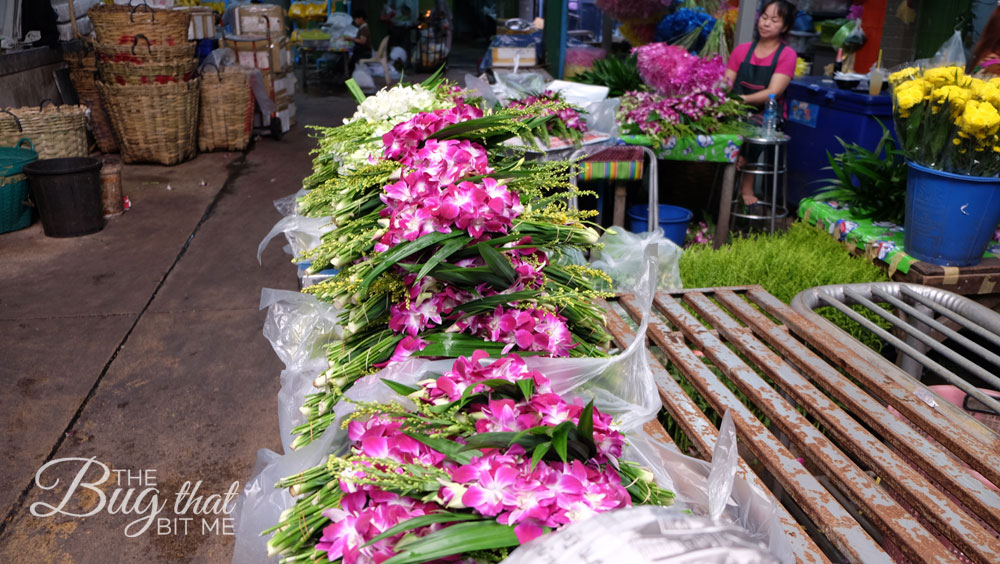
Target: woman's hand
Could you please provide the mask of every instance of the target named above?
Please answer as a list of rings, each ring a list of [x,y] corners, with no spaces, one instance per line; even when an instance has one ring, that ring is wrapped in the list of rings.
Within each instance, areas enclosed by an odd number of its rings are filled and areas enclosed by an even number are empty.
[[[776,97],[780,97],[787,88],[791,81],[791,77],[784,74],[774,73],[767,88],[758,92],[742,96],[745,103],[757,106],[763,106],[767,101],[770,94],[774,94]]]

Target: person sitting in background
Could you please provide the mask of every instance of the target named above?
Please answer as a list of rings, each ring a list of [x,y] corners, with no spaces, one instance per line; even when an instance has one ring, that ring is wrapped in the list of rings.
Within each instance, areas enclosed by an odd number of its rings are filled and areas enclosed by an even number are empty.
[[[355,44],[352,53],[349,63],[349,73],[353,75],[354,70],[358,61],[372,56],[371,39],[371,32],[367,22],[367,12],[363,9],[359,8],[352,11],[352,16],[354,19],[354,24],[358,29],[356,36],[349,39]]]
[[[972,52],[972,62],[969,67],[969,72],[990,75],[1000,75],[1000,7],[996,7],[985,25],[983,31]]]
[[[764,5],[756,26],[756,40],[744,43],[734,48],[727,64],[726,78],[732,85],[732,93],[740,96],[746,104],[762,108],[772,93],[783,107],[783,93],[790,83],[795,71],[797,55],[784,41],[795,19],[796,7],[786,0],[768,0]],[[758,200],[753,192],[753,175],[745,175],[741,193],[745,205],[754,205]],[[741,156],[745,161],[754,162],[761,156],[760,152]]]

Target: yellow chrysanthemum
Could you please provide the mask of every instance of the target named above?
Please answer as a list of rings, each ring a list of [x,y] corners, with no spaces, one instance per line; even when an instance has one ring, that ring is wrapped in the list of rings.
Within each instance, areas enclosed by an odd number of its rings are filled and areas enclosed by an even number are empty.
[[[947,67],[939,67],[926,70],[923,75],[924,80],[932,83],[935,88],[950,84],[956,84],[960,77],[965,77],[964,70],[957,66],[949,66]]]
[[[996,134],[1000,124],[1000,112],[991,104],[979,102],[975,100],[970,100],[966,105],[964,110],[956,124],[960,127],[962,131],[974,136],[979,139],[984,139],[988,136]]]
[[[989,84],[997,87],[1000,88],[1000,77],[995,77],[987,81],[988,83]]]
[[[937,104],[943,104],[947,102],[950,106],[953,117],[959,114],[964,108],[971,96],[971,91],[954,85],[947,85],[936,89],[931,92],[931,98]]]
[[[896,91],[897,108],[906,112],[916,105],[923,101],[924,97],[924,93],[922,85],[915,85],[911,86],[912,82],[905,84]]]
[[[992,104],[996,107],[1000,107],[1000,87],[989,83],[985,83],[977,90],[974,86],[973,91],[977,99],[983,102]]]
[[[890,74],[888,79],[891,84],[896,85],[903,81],[915,78],[920,76],[920,69],[917,67],[908,67]]]

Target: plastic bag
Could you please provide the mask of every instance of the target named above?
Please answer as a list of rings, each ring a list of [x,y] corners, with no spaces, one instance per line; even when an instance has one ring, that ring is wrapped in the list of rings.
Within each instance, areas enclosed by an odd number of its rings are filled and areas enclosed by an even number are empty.
[[[291,247],[284,250],[293,256],[299,256],[305,251],[316,248],[321,242],[322,235],[333,230],[334,226],[330,217],[322,217],[316,218],[297,215],[289,215],[278,221],[272,229],[259,244],[257,256],[259,264],[261,261],[262,253],[272,239],[279,234],[284,234]]]
[[[592,252],[590,266],[606,272],[612,278],[614,291],[620,293],[632,293],[638,288],[635,273],[641,272],[642,257],[647,248],[652,247],[657,248],[658,260],[657,291],[679,289],[683,287],[678,264],[683,250],[672,241],[664,237],[662,229],[640,234],[635,234],[618,227],[605,232],[598,241],[604,245]]]
[[[497,84],[501,86],[504,99],[518,99],[526,96],[539,94],[544,91],[547,79],[544,75],[538,72],[515,72],[497,69],[494,69],[494,74],[497,80]]]
[[[494,108],[499,102],[490,84],[485,80],[467,73],[465,76],[465,88],[471,92],[473,96],[477,96],[482,98],[484,108]]]
[[[287,216],[296,214],[298,205],[298,200],[308,192],[304,189],[300,189],[299,191],[293,194],[274,200],[273,204],[276,210],[283,216]]]
[[[607,135],[612,139],[618,138],[618,122],[616,115],[620,105],[620,98],[609,98],[596,102],[585,103],[581,106],[585,113],[584,118],[589,131]]]
[[[291,432],[294,427],[304,422],[305,418],[299,410],[307,394],[317,391],[312,386],[313,380],[329,366],[323,346],[343,334],[338,320],[340,310],[318,300],[314,296],[297,292],[264,288],[261,296],[260,309],[268,309],[263,330],[263,334],[285,366],[280,377],[281,387],[278,394],[278,415],[281,440],[285,452],[290,452]]]
[[[665,443],[651,436],[640,428],[632,431],[623,454],[624,459],[638,462],[650,469],[661,486],[670,488],[676,494],[674,507],[687,509],[696,515],[708,516],[718,523],[736,524],[746,530],[752,538],[761,543],[784,564],[794,562],[795,557],[779,523],[777,501],[745,479],[735,477],[739,462],[735,426],[727,410],[721,424],[711,463],[681,454],[674,445]]]
[[[711,564],[775,564],[779,561],[738,527],[720,526],[705,518],[686,514],[672,507],[636,506],[598,515],[590,519],[573,523],[554,533],[536,539],[516,549],[503,564],[568,564],[582,562],[597,564],[614,564],[625,562],[632,564],[686,564],[692,562]]]
[[[946,41],[942,45],[927,65],[930,68],[934,67],[955,65],[964,68],[966,65],[966,55],[961,33],[956,30],[953,35]]]
[[[374,92],[376,88],[372,75],[367,69],[360,65],[353,71],[352,77],[357,83],[361,90],[367,92]]]

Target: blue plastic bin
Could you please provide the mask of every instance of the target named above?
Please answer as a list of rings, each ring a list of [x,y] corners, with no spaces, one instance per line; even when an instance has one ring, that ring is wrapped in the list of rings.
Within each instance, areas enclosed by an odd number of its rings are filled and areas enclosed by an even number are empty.
[[[680,246],[684,244],[689,223],[693,215],[692,211],[682,207],[663,204],[659,204],[658,209],[658,223],[664,232],[664,236]],[[629,207],[627,214],[630,220],[630,230],[634,233],[641,233],[649,231],[649,205],[634,205]]]
[[[830,165],[826,153],[835,154],[843,152],[838,137],[849,143],[854,142],[870,150],[875,149],[883,133],[878,121],[894,132],[891,95],[885,90],[880,96],[870,96],[865,92],[840,89],[830,78],[811,76],[794,79],[786,90],[787,118],[784,130],[791,138],[788,148],[788,202],[793,210],[802,198],[815,194],[822,186],[821,181],[832,177],[832,171],[822,169]]]

